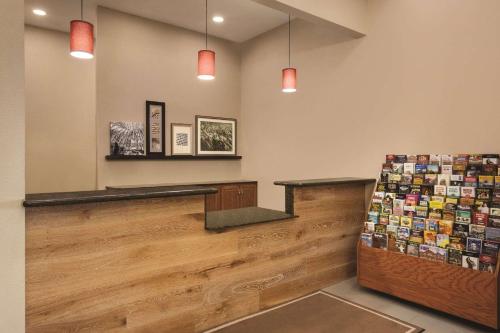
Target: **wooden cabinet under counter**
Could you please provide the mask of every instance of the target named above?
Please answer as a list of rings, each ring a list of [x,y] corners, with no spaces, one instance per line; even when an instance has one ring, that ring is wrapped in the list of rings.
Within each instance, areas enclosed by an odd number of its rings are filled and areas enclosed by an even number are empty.
[[[218,189],[217,193],[209,194],[206,195],[206,211],[213,211],[235,209],[249,207],[256,207],[258,202],[257,197],[258,184],[257,181],[249,180],[232,180],[228,181],[210,181],[186,183],[170,183],[150,185],[135,185],[113,186],[108,186],[105,188],[113,190],[141,188],[143,189],[150,188],[170,186],[198,186],[214,188]]]
[[[218,185],[217,186],[211,185],[211,187],[217,188],[219,192],[212,194],[206,196],[206,211],[212,211],[233,209],[257,206],[257,182],[247,182],[243,183],[237,183]]]

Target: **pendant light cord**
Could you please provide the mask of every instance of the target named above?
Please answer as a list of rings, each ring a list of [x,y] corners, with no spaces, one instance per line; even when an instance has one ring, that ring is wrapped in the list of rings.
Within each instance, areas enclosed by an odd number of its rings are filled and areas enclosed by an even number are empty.
[[[205,16],[206,22],[205,27],[206,25],[205,35],[205,39],[206,45],[205,49],[208,49],[208,0],[206,0],[205,3]]]
[[[83,0],[81,0],[81,19],[83,22]]]
[[[288,32],[289,41],[288,39],[289,45],[288,51],[289,69],[291,66],[291,17],[289,13]]]

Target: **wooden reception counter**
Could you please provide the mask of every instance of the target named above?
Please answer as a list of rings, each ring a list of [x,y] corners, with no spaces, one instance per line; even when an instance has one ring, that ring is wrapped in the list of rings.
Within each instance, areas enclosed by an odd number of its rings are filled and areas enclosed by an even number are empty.
[[[206,195],[214,194],[215,188],[191,186],[125,189],[57,194],[29,195],[26,199],[26,327],[28,332],[103,331],[198,332],[303,295],[354,275],[356,270],[356,244],[363,222],[366,204],[375,183],[373,179],[331,179],[327,180],[276,182],[286,188],[287,212],[267,211],[256,207],[206,213],[205,208]],[[211,219],[218,225],[232,223],[231,227],[217,228],[218,232],[207,230],[204,224]],[[237,226],[236,220],[245,220],[251,225]]]

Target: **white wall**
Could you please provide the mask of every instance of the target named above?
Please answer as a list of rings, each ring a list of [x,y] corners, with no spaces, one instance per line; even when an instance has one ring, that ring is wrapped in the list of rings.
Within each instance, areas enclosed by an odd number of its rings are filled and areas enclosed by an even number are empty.
[[[24,196],[25,141],[24,80],[24,58],[23,41],[24,19],[24,2],[17,0],[2,0],[0,7],[0,38],[2,45],[0,53],[0,141],[2,145],[0,161],[0,264],[2,268],[0,275],[0,332],[16,333],[24,332],[24,290],[25,280],[24,249],[24,232],[25,228],[24,213],[21,203]]]

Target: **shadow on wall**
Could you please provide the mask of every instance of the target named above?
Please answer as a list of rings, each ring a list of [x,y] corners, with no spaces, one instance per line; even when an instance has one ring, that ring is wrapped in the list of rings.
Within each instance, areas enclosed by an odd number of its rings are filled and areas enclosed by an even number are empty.
[[[341,30],[334,30],[328,27],[300,19],[294,19],[291,28],[292,46],[292,50],[296,52],[306,51],[315,49],[319,49],[337,44],[349,42],[350,47],[354,47],[364,38],[353,38],[352,36]],[[300,40],[300,43],[294,43],[294,40]],[[308,38],[308,36],[313,36],[313,38]]]

